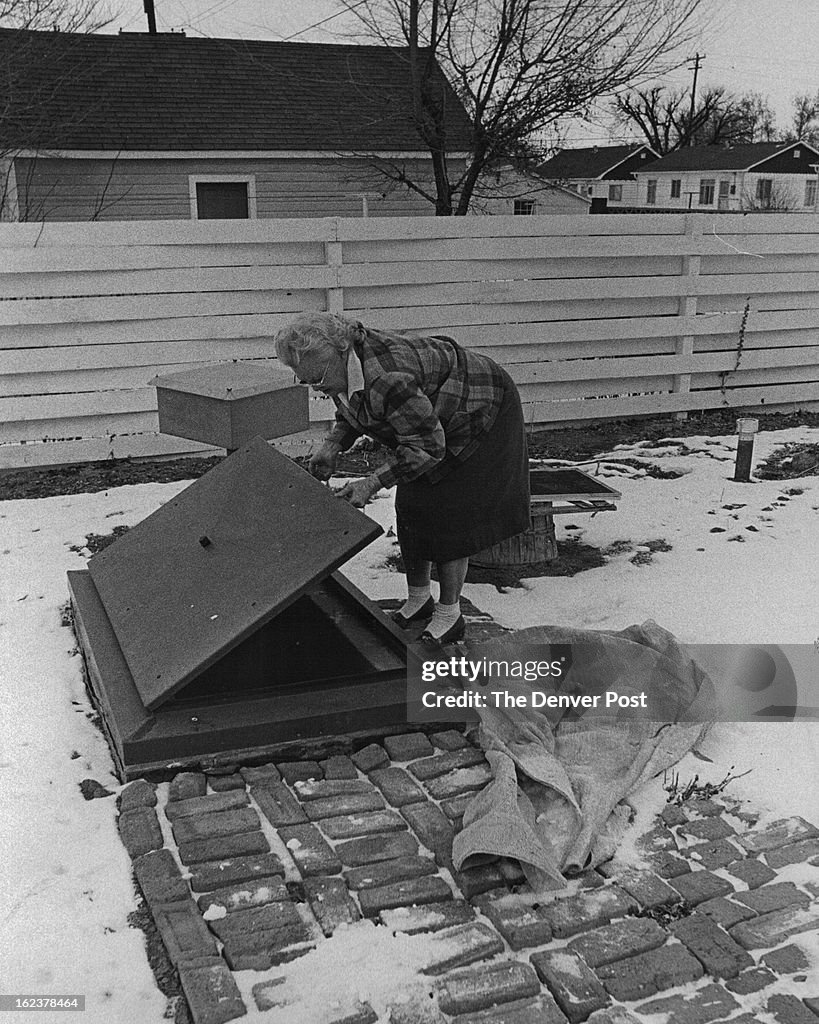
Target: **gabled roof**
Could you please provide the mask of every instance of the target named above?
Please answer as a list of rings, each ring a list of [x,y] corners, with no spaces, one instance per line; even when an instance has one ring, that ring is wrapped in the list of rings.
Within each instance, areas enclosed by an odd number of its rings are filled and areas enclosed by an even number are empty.
[[[412,120],[407,52],[388,47],[192,38],[177,34],[123,34],[117,35],[32,32],[0,29],[0,65],[7,69],[0,78],[0,146],[70,150],[239,151],[415,152],[426,149]],[[438,69],[451,152],[469,149],[469,121],[461,103]]]
[[[682,148],[662,157],[651,165],[651,173],[693,171],[747,171],[756,165],[796,146],[815,151],[813,147],[805,143],[764,142],[729,147],[721,146],[706,146]]]
[[[601,178],[626,160],[642,151],[646,151],[653,159],[657,155],[647,145],[633,144],[598,147],[592,147],[562,150],[553,157],[538,166],[538,171],[542,176],[552,179],[570,180],[580,178]]]

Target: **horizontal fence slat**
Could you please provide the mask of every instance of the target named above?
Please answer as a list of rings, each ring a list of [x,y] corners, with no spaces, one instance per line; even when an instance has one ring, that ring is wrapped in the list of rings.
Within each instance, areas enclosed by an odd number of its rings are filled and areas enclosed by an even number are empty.
[[[178,221],[22,224],[0,224],[0,466],[193,450],[194,442],[157,435],[156,392],[151,382],[155,374],[234,359],[273,359],[273,335],[302,310],[339,309],[373,327],[446,334],[506,365],[519,386],[528,422],[547,424],[713,408],[791,407],[819,402],[819,215],[747,215],[685,214],[443,218],[413,217],[196,222]],[[309,415],[314,425],[333,419],[331,402],[312,395]]]
[[[225,316],[231,313],[278,312],[298,312],[308,309],[321,309],[324,304],[324,291],[245,291],[234,293],[182,293],[150,296],[150,304],[144,296],[119,296],[32,300],[24,299],[17,302],[0,302],[0,324],[29,324],[67,322],[82,323],[92,321],[143,319],[148,311],[158,319],[199,315]]]
[[[159,270],[124,270],[118,271],[37,273],[0,276],[0,314],[3,308],[2,298],[49,299],[56,297],[100,297],[134,295],[142,297],[171,293],[217,293],[271,290],[322,289],[336,285],[336,272],[328,266],[292,266],[163,269]]]

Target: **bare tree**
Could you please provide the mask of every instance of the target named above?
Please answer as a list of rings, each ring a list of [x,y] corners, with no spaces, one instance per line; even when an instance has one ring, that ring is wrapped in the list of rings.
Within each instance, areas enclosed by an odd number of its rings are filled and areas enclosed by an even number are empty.
[[[790,129],[785,136],[786,141],[793,142],[799,141],[806,142],[814,146],[819,146],[819,89],[815,95],[803,94],[793,97],[793,115]]]
[[[367,38],[398,48],[411,67],[413,117],[416,129],[432,159],[433,184],[416,181],[397,162],[379,161],[380,171],[433,202],[438,215],[466,214],[480,175],[495,162],[519,158],[530,139],[566,117],[582,114],[594,102],[651,73],[652,77],[684,63],[686,48],[697,34],[696,18],[701,0],[561,0],[339,0],[359,21]],[[438,63],[468,111],[471,131],[470,153],[463,166],[452,162],[447,136],[444,93],[435,72]]]
[[[764,179],[758,181],[756,191],[744,190],[741,196],[740,203],[741,209],[746,212],[766,212],[770,213],[783,212],[790,212],[796,209],[798,205],[797,198],[789,187],[781,182],[768,180],[766,184]]]
[[[631,90],[615,99],[615,114],[621,124],[638,130],[655,151],[662,155],[689,145],[745,144],[761,141],[771,141],[775,134],[774,116],[766,100],[759,93],[750,93],[737,97],[721,86],[711,86],[701,91],[692,115],[689,94],[686,90],[672,90],[659,85]]]

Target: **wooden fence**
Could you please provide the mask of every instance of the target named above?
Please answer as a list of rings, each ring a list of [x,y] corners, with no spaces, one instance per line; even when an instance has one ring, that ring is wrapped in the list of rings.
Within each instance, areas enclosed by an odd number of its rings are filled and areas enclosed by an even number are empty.
[[[0,468],[201,450],[195,443],[158,435],[152,376],[212,361],[271,358],[271,337],[294,313],[305,309],[343,311],[375,326],[446,333],[505,364],[520,387],[528,423],[539,424],[718,408],[807,407],[819,401],[819,216],[809,215],[681,215],[268,220],[251,222],[26,224],[0,225]],[[327,401],[315,400],[314,420],[329,419]]]

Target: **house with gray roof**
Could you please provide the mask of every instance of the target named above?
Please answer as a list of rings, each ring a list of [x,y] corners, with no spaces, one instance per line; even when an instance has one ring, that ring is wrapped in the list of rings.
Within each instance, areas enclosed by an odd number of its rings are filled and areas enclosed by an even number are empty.
[[[0,198],[4,220],[200,219],[433,214],[433,205],[406,187],[389,181],[378,168],[400,169],[415,181],[432,181],[431,160],[412,116],[409,65],[406,52],[388,47],[192,38],[180,34],[71,34],[0,29],[0,62],[6,70],[0,78]],[[461,103],[438,68],[438,89],[444,109],[449,155],[456,164],[470,149],[470,122]]]
[[[564,149],[537,167],[538,174],[548,181],[571,188],[587,199],[606,199],[609,207],[633,207],[636,201],[636,172],[652,164],[657,158],[657,154],[647,145],[633,144]]]
[[[815,212],[819,211],[819,150],[806,143],[763,142],[736,146],[711,146],[683,148],[668,154],[637,173],[637,196],[635,206],[643,209],[708,211]]]

